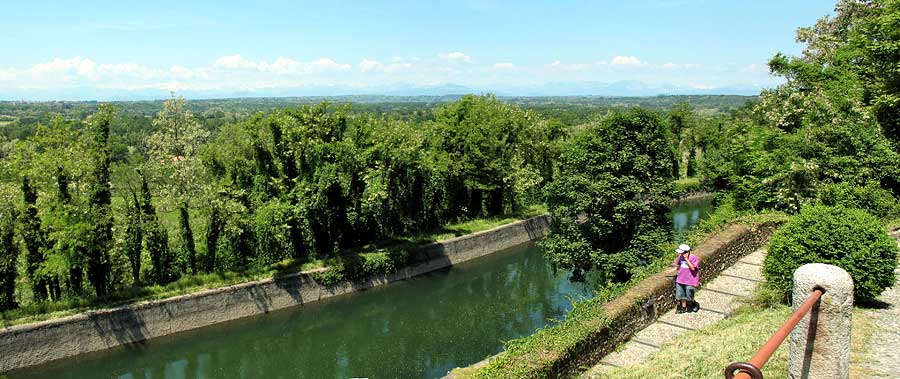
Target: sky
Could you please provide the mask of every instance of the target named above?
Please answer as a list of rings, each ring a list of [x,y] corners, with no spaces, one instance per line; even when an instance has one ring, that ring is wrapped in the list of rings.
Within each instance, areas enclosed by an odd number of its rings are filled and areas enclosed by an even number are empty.
[[[3,0],[4,22],[0,24],[0,100],[52,98],[82,100],[97,97],[127,97],[127,93],[191,93],[200,98],[205,93],[289,93],[292,88],[315,88],[326,86],[373,91],[400,86],[458,85],[473,88],[519,90],[551,84],[630,81],[712,91],[729,87],[763,88],[779,84],[781,79],[770,76],[765,63],[776,53],[798,54],[802,47],[795,42],[795,30],[833,12],[834,0],[746,0],[512,1],[490,0],[437,1],[151,1],[27,1]]]

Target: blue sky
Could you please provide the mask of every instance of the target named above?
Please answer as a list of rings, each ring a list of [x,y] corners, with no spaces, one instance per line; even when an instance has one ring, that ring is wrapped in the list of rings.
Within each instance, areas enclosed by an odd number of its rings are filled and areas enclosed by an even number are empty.
[[[764,64],[777,52],[797,54],[801,48],[793,41],[796,27],[810,25],[833,10],[834,2],[825,0],[755,1],[650,0],[621,1],[370,1],[151,1],[95,1],[63,2],[13,1],[3,5],[4,21],[0,26],[0,98],[25,97],[30,93],[65,91],[70,98],[90,90],[265,91],[276,88],[333,85],[364,88],[405,84],[425,86],[449,83],[475,87],[540,85],[545,83],[629,80],[694,88],[714,88],[732,86],[771,86],[779,81],[769,76]]]

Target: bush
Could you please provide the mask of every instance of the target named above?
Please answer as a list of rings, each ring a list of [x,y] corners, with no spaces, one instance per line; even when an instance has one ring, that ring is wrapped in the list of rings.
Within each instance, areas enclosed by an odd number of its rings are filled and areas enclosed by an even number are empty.
[[[887,234],[884,227],[878,219],[865,211],[860,209],[824,206],[811,206],[804,209],[776,232],[772,239],[767,257],[764,262],[764,276],[771,286],[787,300],[791,294],[793,272],[804,263],[824,263],[839,266],[848,272],[854,279],[854,296],[859,300],[872,300],[886,288],[894,284],[895,276],[894,271],[898,263],[898,249],[896,244]]]
[[[891,192],[880,187],[877,183],[871,182],[864,186],[857,186],[844,182],[843,183],[827,184],[819,187],[819,200],[823,205],[838,206],[863,209],[882,219],[891,219],[900,215],[900,205]]]

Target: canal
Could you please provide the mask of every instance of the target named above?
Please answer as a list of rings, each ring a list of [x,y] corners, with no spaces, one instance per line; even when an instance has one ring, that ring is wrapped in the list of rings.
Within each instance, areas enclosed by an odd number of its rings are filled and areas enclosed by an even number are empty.
[[[11,378],[83,379],[92,378],[150,379],[251,378],[433,378],[442,376],[450,369],[471,364],[502,350],[502,341],[524,336],[561,318],[570,310],[572,301],[592,297],[594,292],[587,285],[568,281],[568,273],[554,271],[544,259],[539,248],[533,244],[526,244],[472,261],[403,281],[260,316],[243,319],[100,352],[88,354],[6,374]],[[676,232],[689,228],[712,211],[708,200],[673,207],[672,218]]]

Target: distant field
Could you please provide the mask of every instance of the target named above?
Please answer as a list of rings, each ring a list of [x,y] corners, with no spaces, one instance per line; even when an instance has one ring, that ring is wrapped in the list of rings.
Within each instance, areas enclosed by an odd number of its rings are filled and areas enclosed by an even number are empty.
[[[13,123],[16,121],[16,118],[12,116],[8,115],[0,115],[0,127],[4,127]]]

